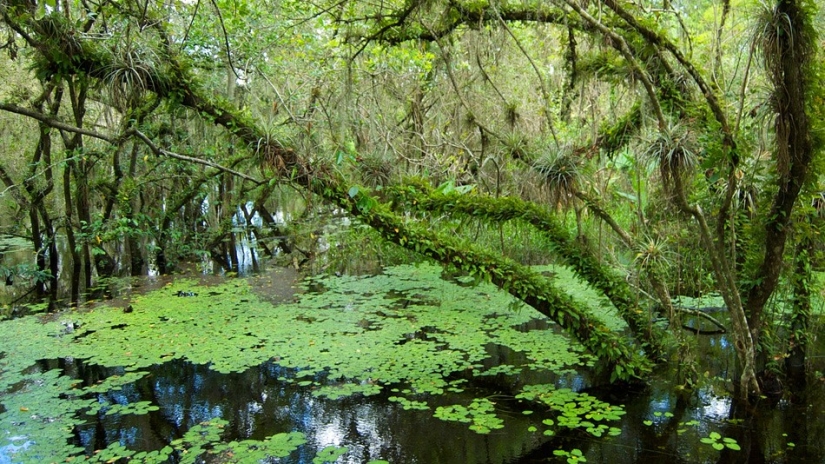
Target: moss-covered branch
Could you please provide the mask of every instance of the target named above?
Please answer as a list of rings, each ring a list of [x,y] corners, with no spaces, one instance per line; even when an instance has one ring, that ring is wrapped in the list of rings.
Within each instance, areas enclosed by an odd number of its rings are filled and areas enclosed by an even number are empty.
[[[358,188],[346,189],[343,182],[316,179],[313,190],[327,200],[340,206],[380,233],[385,239],[445,264],[487,279],[497,286],[529,305],[558,324],[578,340],[589,350],[612,367],[611,380],[637,377],[649,368],[649,363],[634,354],[634,348],[623,338],[606,327],[544,277],[528,268],[503,257],[486,252],[471,244],[436,232],[424,225],[405,219],[390,211],[389,208]]]
[[[234,109],[232,104],[201,88],[198,78],[186,59],[175,52],[160,20],[153,22],[154,27],[146,30],[145,34],[157,34],[158,42],[167,45],[153,51],[164,59],[157,62],[149,61],[135,63],[117,58],[117,51],[107,48],[103,42],[81,39],[84,35],[71,23],[58,13],[50,14],[40,19],[0,5],[0,15],[6,24],[21,35],[36,51],[34,68],[41,79],[47,80],[57,76],[83,75],[100,81],[111,87],[137,85],[161,98],[198,112],[202,117],[222,127],[258,151],[260,156],[265,159],[279,158],[282,165],[295,164],[294,153],[268,137],[252,118]],[[118,82],[118,76],[129,76],[122,82]]]
[[[456,213],[498,222],[520,220],[533,226],[543,234],[552,242],[555,253],[581,277],[593,286],[605,294],[618,310],[620,315],[643,342],[647,353],[652,359],[660,359],[664,352],[662,341],[663,334],[652,326],[646,312],[639,307],[631,289],[625,280],[600,263],[586,244],[572,238],[566,228],[549,213],[535,204],[511,197],[503,197],[495,198],[482,195],[434,192],[428,185],[420,183],[416,186],[410,185],[392,190],[397,200],[402,202],[409,208],[438,213]]]
[[[551,283],[530,269],[452,238],[437,234],[425,226],[405,221],[362,191],[350,195],[342,180],[320,172],[308,176],[308,167],[301,166],[291,151],[276,142],[268,140],[254,121],[233,109],[232,105],[205,92],[194,73],[188,71],[184,61],[167,48],[158,52],[164,58],[162,66],[147,68],[140,72],[150,73],[142,80],[147,89],[162,98],[192,109],[222,126],[245,142],[249,150],[260,150],[263,141],[263,159],[277,158],[282,173],[297,169],[298,173],[292,180],[313,178],[310,188],[325,199],[343,208],[378,231],[388,240],[438,261],[486,278],[559,324],[594,354],[610,364],[612,379],[627,379],[641,375],[649,365],[624,338],[613,332],[577,305],[570,297],[554,288]],[[82,41],[82,34],[74,34],[71,25],[54,15],[37,22],[29,16],[12,16],[8,10],[1,10],[5,20],[15,22],[17,29],[31,31],[27,39],[38,51],[40,61],[38,68],[41,73],[61,75],[79,74],[103,81],[114,74],[110,71],[118,65],[110,51],[91,41]],[[162,37],[161,42],[169,43]]]

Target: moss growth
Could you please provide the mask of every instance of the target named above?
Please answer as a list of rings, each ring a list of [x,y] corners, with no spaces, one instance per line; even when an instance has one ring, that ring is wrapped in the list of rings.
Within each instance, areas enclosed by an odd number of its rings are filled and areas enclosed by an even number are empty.
[[[643,119],[642,114],[641,104],[637,101],[628,111],[612,124],[606,122],[601,125],[596,144],[609,156],[613,155],[630,141],[639,131],[642,126]]]
[[[637,335],[644,341],[649,356],[654,359],[660,359],[664,352],[662,341],[663,334],[653,327],[647,314],[639,306],[629,286],[622,278],[600,263],[591,250],[584,244],[572,238],[565,228],[548,212],[534,204],[512,197],[494,198],[480,195],[436,192],[421,182],[393,190],[394,200],[410,208],[435,213],[459,213],[498,222],[513,220],[520,220],[532,225],[552,241],[554,252],[578,275],[599,291],[603,292],[618,310],[620,315]]]
[[[648,363],[639,358],[627,342],[607,328],[567,295],[560,291],[540,275],[512,261],[481,250],[471,244],[435,232],[412,221],[404,220],[390,211],[388,207],[358,187],[346,189],[337,183],[330,183],[316,180],[315,190],[321,192],[327,200],[342,206],[381,233],[384,238],[444,264],[449,265],[489,281],[523,301],[554,321],[570,333],[594,354],[612,366],[611,379],[627,379],[637,377],[649,369]],[[485,198],[476,204],[482,209],[478,214],[498,220],[525,216],[530,219],[543,220],[542,216],[532,215],[537,208],[514,198],[505,198],[495,201]],[[594,261],[570,247],[571,258],[578,258],[583,266]],[[472,196],[451,194],[449,200],[441,203],[452,211],[457,199]],[[547,222],[549,227],[555,222]],[[485,207],[492,207],[485,212]]]

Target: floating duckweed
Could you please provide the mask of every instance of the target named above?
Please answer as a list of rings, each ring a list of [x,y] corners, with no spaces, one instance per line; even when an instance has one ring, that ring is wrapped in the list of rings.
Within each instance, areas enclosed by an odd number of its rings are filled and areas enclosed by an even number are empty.
[[[101,450],[95,454],[92,460],[93,462],[110,463],[118,462],[121,460],[127,460],[131,458],[136,454],[135,451],[127,449],[127,448],[118,442],[115,442],[106,447],[105,449]]]
[[[407,399],[413,395],[441,395],[447,392],[461,392],[464,379],[447,381],[457,376],[516,375],[525,370],[567,372],[593,362],[580,345],[546,328],[553,325],[532,311],[512,311],[518,301],[490,284],[466,281],[466,287],[442,279],[440,266],[422,265],[389,267],[384,274],[371,277],[315,277],[311,283],[327,291],[303,295],[299,302],[274,306],[256,295],[246,281],[236,280],[218,286],[200,287],[192,280],[182,280],[131,300],[132,312],[104,305],[88,312],[70,312],[58,318],[30,316],[0,323],[4,354],[0,359],[0,386],[6,411],[0,415],[0,428],[11,432],[5,443],[15,462],[40,462],[79,455],[85,450],[68,444],[72,427],[92,415],[148,414],[159,407],[147,401],[128,401],[128,395],[111,395],[145,376],[147,367],[181,359],[223,373],[238,373],[267,362],[298,371],[280,378],[309,390],[315,396],[333,400],[354,395],[371,396],[401,385],[393,399],[405,409],[428,409],[427,401]],[[305,440],[301,434],[278,434],[263,441],[221,442],[222,421],[218,418],[194,426],[169,449],[135,452],[114,444],[95,454],[109,459],[128,458],[160,463],[175,451],[185,463],[203,454],[273,457],[284,456]],[[438,408],[436,417],[467,422],[478,434],[504,427],[489,399],[476,399],[466,406],[457,405]],[[41,359],[71,358],[117,371],[97,384],[81,388],[75,380],[54,371],[27,370]],[[573,416],[595,421],[610,420],[619,413],[587,396],[572,396],[563,402],[574,402]],[[485,367],[491,347],[503,346],[527,361]],[[543,392],[524,390],[558,411],[563,390]],[[603,433],[605,428],[593,423],[591,433]]]
[[[119,404],[115,404],[106,410],[106,415],[121,414],[119,415],[131,414],[140,415],[159,410],[159,406],[155,406],[149,401],[139,401],[141,402],[127,404],[123,405]]]
[[[243,462],[259,462],[265,459],[286,457],[306,441],[304,435],[298,432],[282,433],[271,436],[263,440],[252,440],[234,441],[227,443],[221,443],[221,437],[223,430],[229,423],[225,420],[216,418],[196,425],[189,429],[183,438],[173,441],[172,446],[180,452],[181,464],[192,464],[203,461],[199,458],[204,455],[215,456],[217,461],[222,461],[221,457],[230,458],[236,455],[243,457]]]
[[[61,375],[57,369],[45,372],[34,374],[26,374],[14,392],[4,395],[3,403],[7,411],[0,415],[0,429],[5,431],[3,439],[15,448],[7,450],[12,453],[13,462],[26,463],[34,463],[51,462],[55,456],[68,456],[80,453],[83,449],[69,444],[72,436],[72,427],[82,421],[75,417],[76,412],[91,405],[93,400],[81,400],[74,397],[61,398],[61,393],[74,391],[74,380]]]
[[[121,390],[124,385],[131,384],[146,376],[148,373],[144,371],[129,371],[131,372],[126,372],[122,375],[113,375],[94,385],[84,389],[84,393],[104,393]]]
[[[602,424],[598,424],[594,422],[619,420],[626,412],[622,406],[611,405],[585,393],[578,393],[566,388],[557,389],[551,384],[526,385],[516,398],[542,402],[558,413],[555,423],[550,419],[545,419],[545,425],[556,425],[570,429],[582,428],[592,435],[599,437],[606,433],[612,436],[620,434],[622,430]]]
[[[722,437],[719,433],[715,432],[711,432],[708,437],[704,437],[700,439],[701,444],[702,443],[711,445],[713,448],[720,451],[726,448],[736,451],[740,451],[741,449],[736,440],[732,438],[726,437]]]
[[[387,399],[391,402],[396,402],[400,404],[404,410],[426,410],[430,409],[426,402],[406,399],[408,398],[395,396],[391,396]]]
[[[332,385],[322,386],[312,392],[313,396],[320,397],[324,397],[333,400],[351,396],[356,394],[360,394],[364,396],[370,396],[379,394],[383,389],[378,385],[367,383],[360,384],[350,383],[344,383],[339,385]]]
[[[318,452],[316,456],[313,460],[313,464],[317,464],[332,463],[336,462],[339,457],[345,454],[349,451],[347,447],[329,446]]]
[[[466,407],[461,405],[439,406],[434,413],[434,417],[447,421],[453,421],[470,424],[469,429],[474,431],[479,434],[485,434],[489,433],[494,429],[500,429],[504,427],[503,421],[495,415],[495,408],[494,403],[485,398],[476,398]]]

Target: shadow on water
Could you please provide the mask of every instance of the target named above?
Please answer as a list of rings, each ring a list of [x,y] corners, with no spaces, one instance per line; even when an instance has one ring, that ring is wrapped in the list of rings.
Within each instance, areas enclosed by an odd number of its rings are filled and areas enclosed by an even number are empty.
[[[750,409],[731,401],[725,394],[708,387],[689,397],[675,394],[665,374],[652,378],[648,385],[634,388],[589,389],[589,393],[614,404],[624,404],[627,414],[617,426],[622,430],[621,436],[594,438],[580,429],[566,431],[551,439],[529,431],[532,422],[522,413],[526,406],[517,402],[509,395],[515,384],[545,382],[551,378],[516,378],[505,376],[483,379],[484,388],[437,397],[431,406],[468,402],[469,398],[484,396],[495,399],[497,414],[503,418],[507,427],[487,435],[477,435],[462,424],[445,422],[434,418],[431,410],[409,411],[388,400],[389,393],[368,397],[358,396],[334,400],[313,396],[313,387],[302,387],[285,380],[295,378],[299,371],[269,362],[241,373],[222,374],[184,360],[174,360],[146,369],[148,375],[115,391],[92,395],[104,407],[95,415],[80,414],[81,423],[73,429],[74,444],[83,448],[88,456],[116,441],[136,451],[160,449],[183,436],[191,427],[218,417],[229,422],[222,432],[222,441],[265,438],[280,432],[299,431],[306,435],[307,443],[279,462],[310,463],[318,451],[328,446],[346,446],[349,452],[335,462],[362,463],[381,458],[394,463],[512,463],[566,462],[553,455],[556,450],[580,449],[589,463],[825,463],[825,423],[822,419],[825,405],[825,389],[819,380],[798,396],[772,405],[762,404]],[[104,368],[75,359],[42,360],[30,370],[45,372],[55,369],[89,387],[126,371],[121,368]],[[132,404],[146,400],[160,408],[147,414],[106,414],[113,405]],[[700,440],[714,432],[737,441],[741,450],[717,450]],[[499,346],[489,346],[488,351],[502,363],[517,363],[519,355]],[[586,383],[581,377],[575,376],[557,380],[574,389]],[[323,373],[311,379],[325,384]]]
[[[467,372],[452,375],[467,379],[471,386],[465,392],[426,397],[431,410],[405,410],[400,403],[390,401],[391,385],[378,395],[366,397],[358,395],[335,400],[314,396],[313,387],[290,382],[299,372],[269,362],[240,373],[221,374],[208,367],[177,359],[145,369],[149,374],[136,381],[93,397],[103,408],[93,416],[80,412],[71,440],[90,456],[114,442],[132,449],[150,451],[166,447],[197,425],[219,417],[227,421],[220,440],[263,439],[277,433],[297,431],[305,434],[307,442],[286,458],[272,462],[308,463],[326,446],[346,446],[349,451],[336,462],[363,463],[379,458],[394,463],[523,463],[569,462],[554,451],[580,449],[587,463],[825,463],[825,364],[822,357],[813,357],[808,384],[775,403],[764,401],[750,408],[732,401],[728,391],[734,368],[732,348],[728,335],[697,336],[697,356],[705,380],[693,395],[680,394],[674,390],[674,369],[664,366],[642,385],[595,389],[596,380],[587,373],[564,375],[527,369],[489,376],[475,376]],[[627,414],[612,425],[621,429],[620,436],[595,438],[581,428],[561,431],[552,438],[530,429],[542,420],[523,414],[526,408],[541,409],[512,399],[523,386],[544,383],[589,393],[612,404],[623,405]],[[438,405],[465,404],[478,397],[490,398],[496,405],[496,414],[503,419],[506,426],[487,435],[476,434],[464,424],[439,420],[432,415]],[[44,373],[56,369],[87,387],[127,372],[121,368],[103,368],[77,359],[42,360],[31,370]],[[296,290],[291,285],[298,276],[294,269],[278,269],[251,277],[254,292],[275,303],[291,300]],[[497,344],[487,344],[483,370],[506,365],[521,367],[530,363],[525,354]],[[157,277],[138,281],[120,290],[121,295],[163,287],[171,278]],[[145,402],[159,407],[145,414],[106,414],[113,406]],[[434,303],[415,294],[387,294],[397,307]],[[439,332],[436,326],[423,326],[400,341],[425,340]],[[534,319],[517,327],[519,331],[554,330],[545,320]],[[739,450],[713,448],[726,438],[734,440]],[[812,352],[825,352],[825,339],[820,338]],[[327,382],[323,373],[310,379],[321,385]],[[220,281],[221,276],[202,275],[200,279]]]
[[[395,463],[500,463],[517,462],[519,456],[541,444],[546,439],[527,433],[527,419],[503,401],[498,405],[507,425],[506,432],[478,435],[462,424],[444,422],[434,418],[431,411],[405,411],[399,404],[388,401],[388,394],[369,397],[360,396],[334,400],[315,397],[311,389],[283,381],[298,372],[270,362],[241,373],[220,374],[206,366],[175,360],[147,369],[149,375],[116,391],[95,395],[98,402],[106,405],[94,417],[80,413],[84,422],[74,428],[74,444],[83,448],[88,456],[116,441],[136,451],[160,449],[178,439],[193,426],[219,417],[230,422],[223,430],[222,440],[262,439],[279,432],[298,431],[305,433],[308,442],[282,462],[311,463],[317,452],[327,446],[346,446],[350,451],[337,462],[361,463],[380,458]],[[42,360],[35,369],[45,371],[59,369],[63,374],[82,381],[84,386],[91,386],[110,376],[124,374],[124,369],[109,369],[70,360]],[[131,404],[148,400],[160,409],[144,414],[107,414],[107,409],[116,404]],[[461,400],[461,394],[450,394],[437,401],[446,404]],[[314,379],[321,381],[323,374]]]
[[[815,360],[812,371],[817,377],[809,376],[809,381],[778,401],[763,399],[753,406],[731,400],[730,382],[723,379],[732,377],[734,360],[730,343],[726,335],[699,337],[698,352],[706,379],[694,394],[679,394],[674,388],[672,367],[663,367],[642,386],[627,388],[606,387],[586,389],[590,393],[612,404],[624,404],[627,413],[621,422],[622,435],[600,440],[582,433],[573,434],[548,442],[525,454],[517,462],[526,464],[544,462],[558,449],[581,449],[588,463],[618,464],[629,463],[739,463],[743,464],[784,463],[825,463],[825,379],[821,357]],[[722,448],[725,439],[732,439],[740,449],[715,449],[713,443]],[[815,352],[821,353],[825,347],[820,339]],[[714,432],[723,438],[710,439]]]

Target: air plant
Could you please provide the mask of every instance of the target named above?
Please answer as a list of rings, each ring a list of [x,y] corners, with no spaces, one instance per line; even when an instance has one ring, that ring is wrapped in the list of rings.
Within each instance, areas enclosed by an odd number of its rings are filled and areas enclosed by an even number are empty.
[[[786,87],[787,83],[786,66],[782,63],[789,58],[800,63],[810,62],[811,56],[815,52],[816,42],[810,38],[816,34],[811,24],[806,24],[801,28],[795,27],[794,22],[788,13],[779,8],[763,4],[755,22],[754,45],[761,50],[763,64],[775,90],[771,102],[776,115],[785,113],[795,105],[805,104],[789,97]],[[792,126],[800,123],[777,116],[775,121],[776,131],[776,160],[778,173],[786,175],[792,163],[788,140],[794,132]]]
[[[524,134],[514,131],[510,131],[503,136],[501,140],[505,153],[509,154],[512,159],[519,159],[528,161],[530,157],[530,149],[528,141]]]
[[[112,59],[103,80],[108,91],[112,105],[121,110],[139,105],[148,90],[157,90],[162,84],[157,81],[159,74],[157,70],[157,58],[148,47],[138,48],[128,44],[123,47],[112,52]]]
[[[678,124],[665,131],[660,131],[648,146],[645,155],[650,161],[658,165],[661,177],[666,191],[675,194],[673,189],[677,187],[676,180],[681,181],[691,174],[699,163],[695,148],[697,144],[693,133],[684,126]]]
[[[668,269],[672,264],[673,252],[669,250],[666,239],[659,237],[655,237],[645,236],[643,240],[638,243],[634,262],[639,270],[645,272],[657,272]]]
[[[579,161],[570,149],[563,149],[553,155],[545,156],[537,160],[534,164],[534,169],[540,174],[544,187],[548,192],[552,203],[561,208],[565,208],[569,206],[582,185],[582,175]]]
[[[385,185],[389,184],[395,171],[393,163],[389,160],[377,154],[369,154],[357,158],[357,167],[361,174],[364,184],[371,187],[375,187],[379,185]]]

